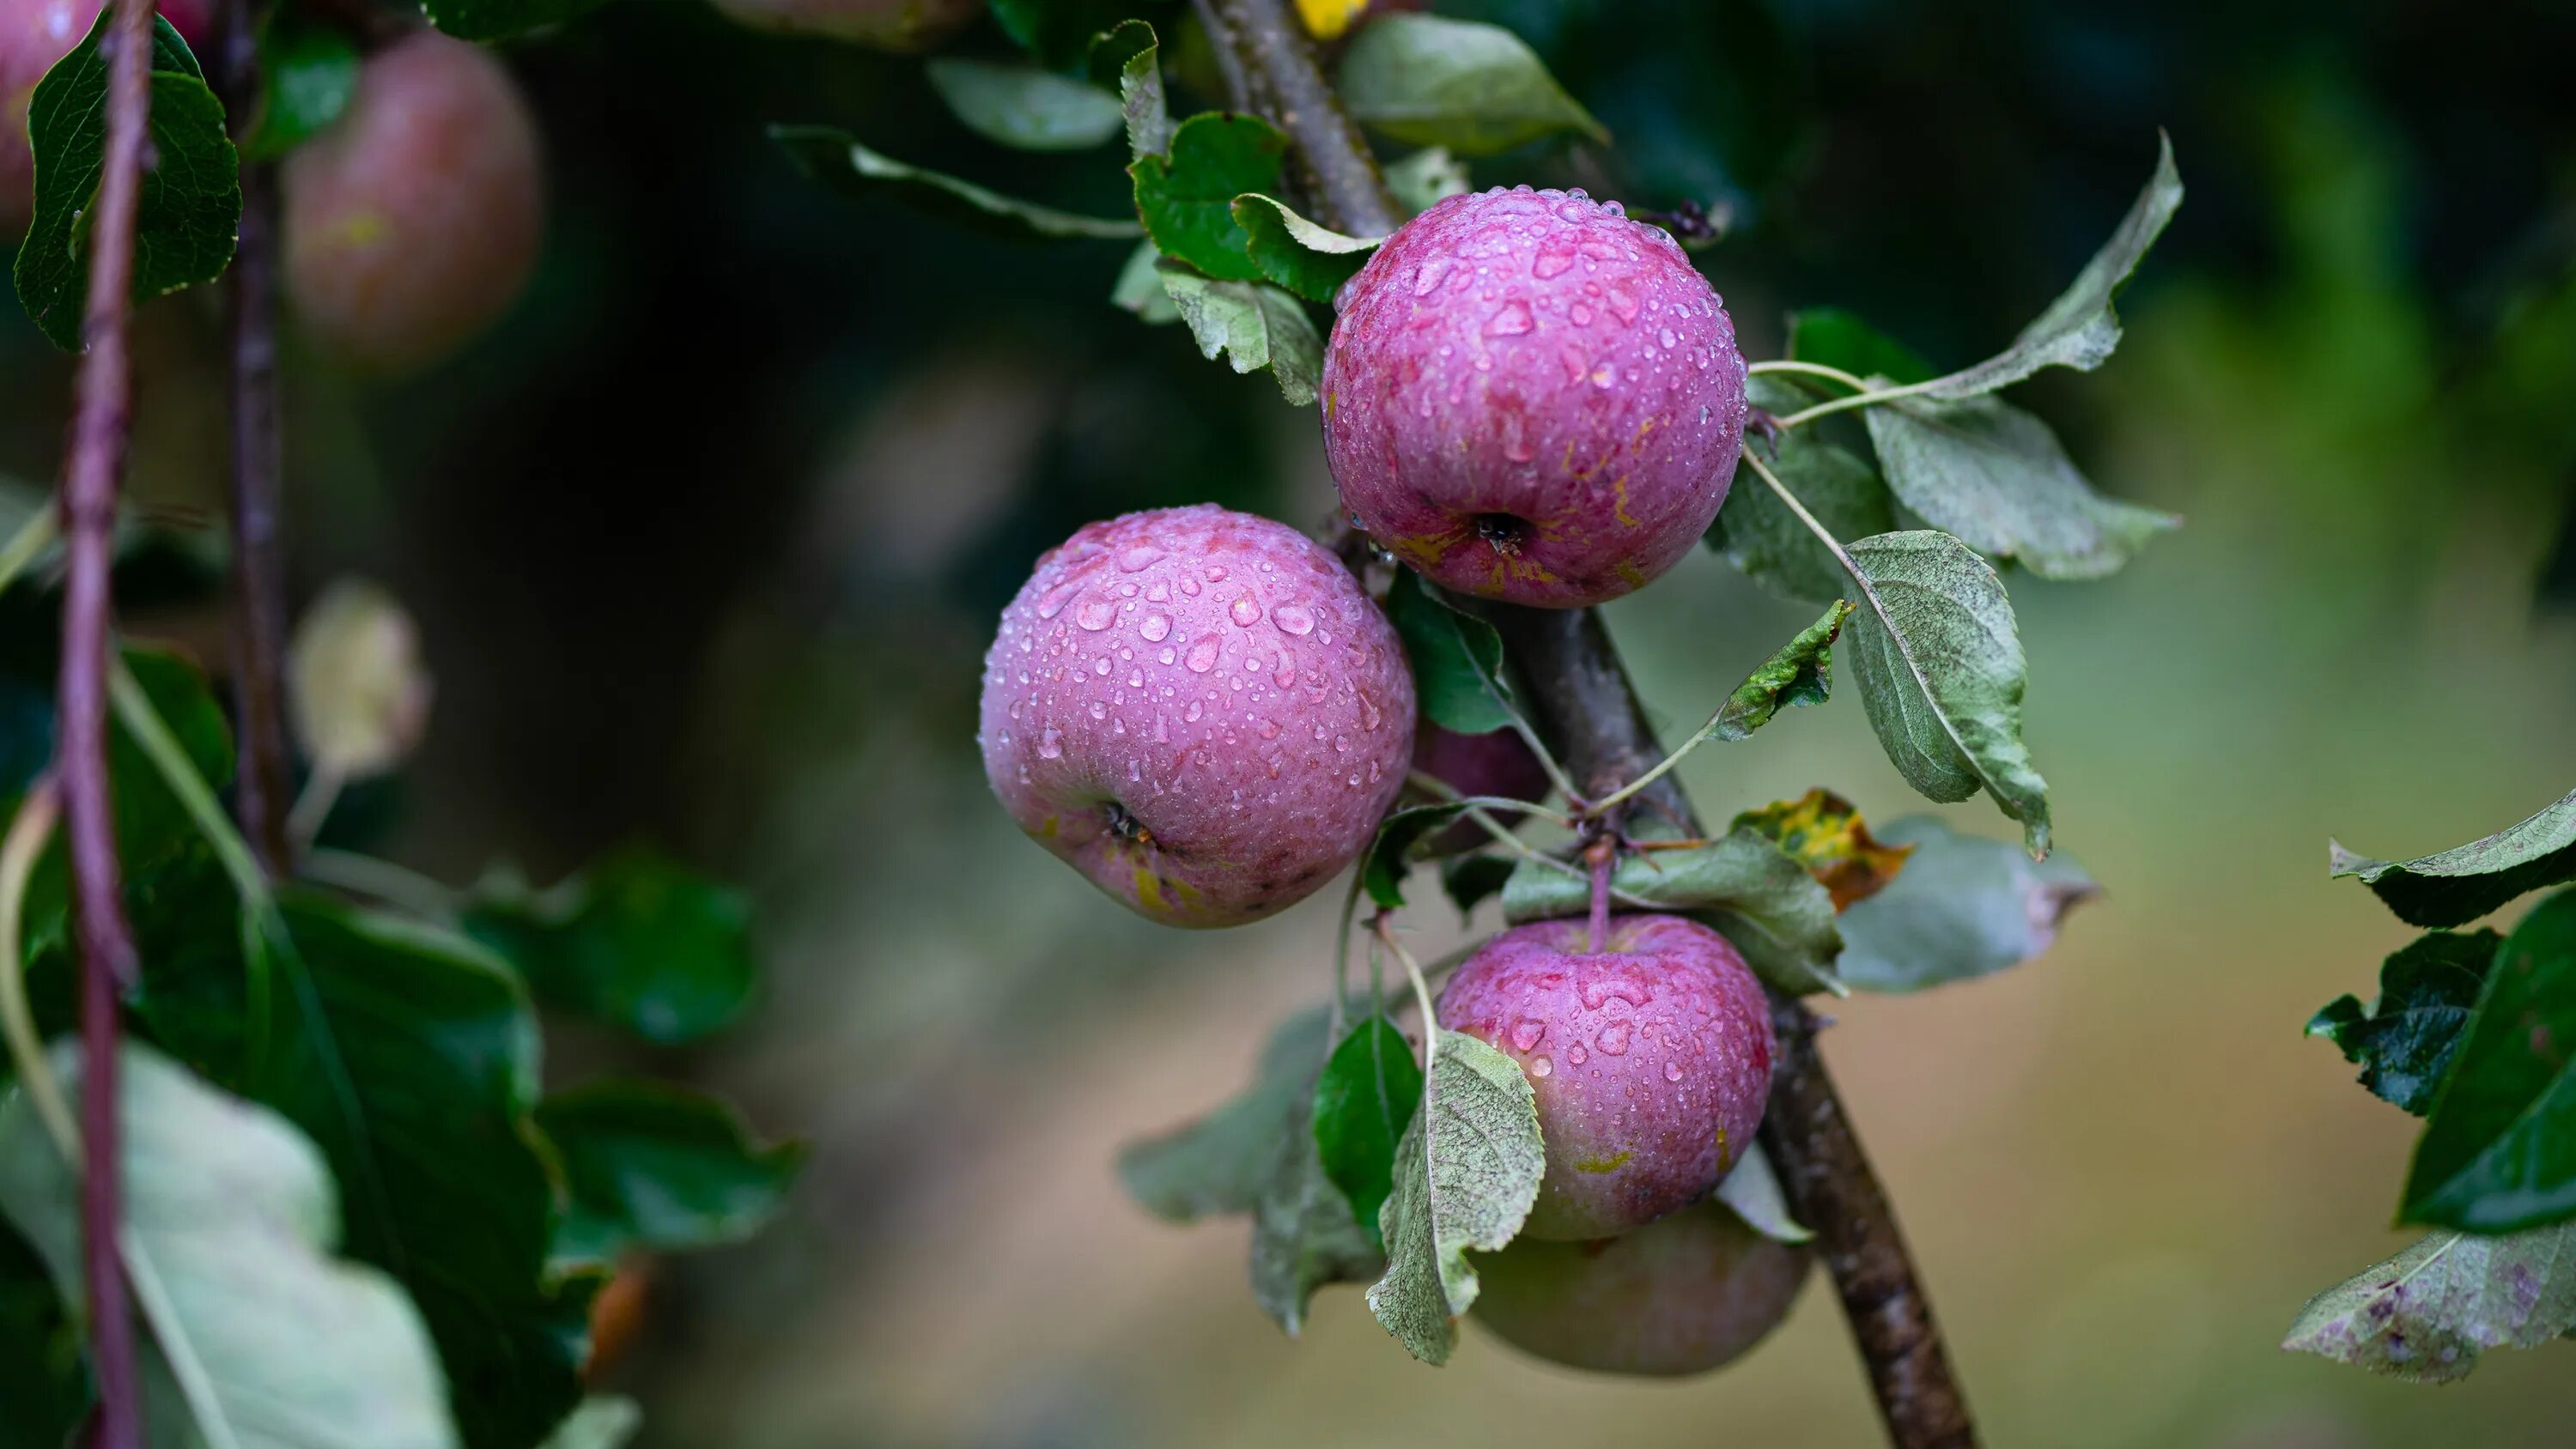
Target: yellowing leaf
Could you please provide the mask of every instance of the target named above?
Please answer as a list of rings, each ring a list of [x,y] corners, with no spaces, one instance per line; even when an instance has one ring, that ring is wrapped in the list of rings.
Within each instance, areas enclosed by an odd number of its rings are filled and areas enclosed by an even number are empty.
[[[1805,867],[1831,894],[1837,912],[1878,892],[1896,878],[1913,846],[1883,846],[1872,837],[1856,806],[1833,792],[1818,787],[1795,801],[1782,801],[1737,815],[1731,828],[1749,828],[1772,840],[1782,851]]]

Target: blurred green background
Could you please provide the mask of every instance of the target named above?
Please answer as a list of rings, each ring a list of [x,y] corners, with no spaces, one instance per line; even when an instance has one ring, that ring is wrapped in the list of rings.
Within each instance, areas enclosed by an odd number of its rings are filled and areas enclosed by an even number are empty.
[[[994,149],[949,119],[910,62],[738,33],[685,0],[629,0],[512,56],[546,119],[556,213],[533,295],[466,358],[394,386],[289,359],[296,595],[353,571],[388,582],[419,615],[440,692],[429,746],[403,779],[360,796],[334,828],[452,880],[503,856],[548,879],[623,838],[651,838],[753,889],[772,983],[756,1022],[717,1047],[659,1062],[739,1095],[756,1121],[815,1146],[791,1219],[754,1245],[654,1274],[641,1339],[609,1376],[647,1402],[650,1445],[1867,1444],[1874,1424],[1831,1294],[1813,1285],[1785,1331],[1712,1379],[1640,1386],[1541,1367],[1474,1333],[1446,1371],[1411,1364],[1346,1289],[1328,1290],[1304,1342],[1283,1341],[1242,1286],[1243,1227],[1163,1228],[1119,1196],[1112,1151],[1231,1093],[1274,1017],[1318,994],[1329,968],[1330,900],[1216,937],[1165,933],[1129,917],[1017,836],[987,795],[971,742],[978,665],[995,614],[1040,550],[1093,516],[1209,498],[1314,526],[1333,508],[1313,417],[1104,304],[1120,245],[1018,250],[828,196],[797,178],[761,134],[772,120],[842,123],[880,149],[1021,194],[1114,215],[1124,184],[1112,151],[1045,159]],[[1701,257],[1754,356],[1776,355],[1789,308],[1844,304],[1948,365],[1992,352],[2064,283],[2120,214],[2170,129],[2191,197],[2123,305],[2129,340],[2103,373],[2024,389],[2104,487],[2189,520],[2108,584],[2012,583],[2032,661],[2028,737],[2053,786],[2061,839],[2110,889],[2047,959],[1986,983],[1841,1007],[1826,1049],[1894,1195],[1993,1443],[2063,1446],[2565,1445],[2576,1348],[2492,1354],[2464,1386],[2410,1390],[2274,1347],[2301,1302],[2408,1240],[2386,1228],[2412,1130],[2300,1026],[2411,934],[2323,864],[2328,833],[2375,855],[2416,855],[2492,831],[2576,784],[2576,610],[2576,6],[1840,0],[1443,1],[1436,10],[1513,25],[1619,136],[1614,153],[1546,149],[1478,164],[1477,181],[1580,183],[1643,208],[1715,202],[1734,231]],[[1684,728],[1804,619],[1702,554],[1609,614],[1655,709]],[[164,507],[217,507],[224,433],[212,299],[188,295],[145,309],[135,494]],[[1880,820],[1919,810],[1847,697],[1685,767],[1713,814],[1832,784]],[[0,323],[0,473],[55,473],[70,372],[13,310]],[[224,658],[221,620],[204,607],[132,607],[128,622]],[[1432,950],[1463,931],[1435,902],[1413,913]],[[555,1069],[576,1076],[616,1048],[574,1039]],[[2002,836],[2004,821],[1973,801],[1951,818]],[[956,49],[999,54],[988,24]]]

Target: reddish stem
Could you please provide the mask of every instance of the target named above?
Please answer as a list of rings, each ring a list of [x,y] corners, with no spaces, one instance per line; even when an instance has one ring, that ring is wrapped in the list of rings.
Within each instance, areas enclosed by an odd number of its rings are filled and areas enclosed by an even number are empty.
[[[230,327],[233,442],[231,520],[238,597],[234,627],[235,699],[241,732],[236,801],[246,837],[270,874],[285,874],[293,865],[288,818],[293,798],[283,685],[288,622],[282,531],[282,474],[276,341],[278,209],[274,163],[246,160],[239,173],[243,205],[235,256],[225,281]],[[228,112],[236,130],[257,113],[262,84],[254,0],[226,0],[221,73]]]
[[[1617,851],[1616,842],[1606,832],[1588,846],[1585,853],[1591,874],[1591,889],[1589,919],[1589,951],[1597,955],[1605,950],[1608,931],[1611,878]]]
[[[130,419],[131,375],[126,330],[149,113],[154,0],[117,0],[103,46],[109,72],[102,176],[90,215],[91,252],[76,406],[62,496],[67,562],[59,686],[57,775],[61,779],[82,975],[81,1006],[83,1054],[81,1215],[92,1360],[100,1402],[99,1449],[141,1449],[132,1323],[118,1241],[121,1219],[117,1070],[120,988],[137,976],[136,952],[123,909],[107,757],[112,542]]]

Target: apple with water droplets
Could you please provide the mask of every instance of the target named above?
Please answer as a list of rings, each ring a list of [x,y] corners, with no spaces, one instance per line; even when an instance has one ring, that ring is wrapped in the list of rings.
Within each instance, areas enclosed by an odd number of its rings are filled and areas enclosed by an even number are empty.
[[[1499,1252],[1476,1260],[1482,1287],[1471,1312],[1476,1320],[1516,1347],[1550,1361],[1593,1371],[1650,1376],[1680,1376],[1713,1370],[1743,1355],[1785,1319],[1808,1275],[1812,1256],[1806,1249],[1766,1238],[1725,1205],[1709,1200],[1615,1238],[1582,1242],[1542,1241],[1523,1235]]]
[[[1481,597],[1548,608],[1589,606],[1640,588],[1685,556],[1714,521],[1732,480],[1747,412],[1745,367],[1723,302],[1668,234],[1581,193],[1521,188],[1448,197],[1396,230],[1344,288],[1322,371],[1321,400],[1327,456],[1345,506],[1382,545],[1444,587]]]
[[[1481,1039],[1517,1061],[1532,1085],[1547,1157],[1542,1185],[1521,1234],[1544,1240],[1587,1240],[1623,1234],[1705,1197],[1752,1144],[1766,1107],[1776,1043],[1764,992],[1734,947],[1715,930],[1682,916],[1614,915],[1596,944],[1584,919],[1525,924],[1489,939],[1456,970],[1436,1006],[1441,1026]]]
[[[347,110],[328,129],[290,154],[283,167],[285,278],[298,321],[330,352],[361,367],[386,372],[416,368],[452,352],[497,319],[521,293],[533,269],[545,227],[542,165],[535,121],[506,67],[486,49],[421,28],[367,56]]]
[[[1109,894],[1151,919],[1186,927],[1223,927],[1265,918],[1311,893],[1361,855],[1405,780],[1417,707],[1408,665],[1392,626],[1337,557],[1285,525],[1211,504],[1138,513],[1086,526],[1044,557],[1004,614],[983,677],[979,739],[991,787],[1022,829]]]
[[[717,9],[746,28],[836,40],[894,53],[922,50],[962,28],[985,9],[985,0],[714,0]]]
[[[33,91],[50,69],[88,36],[106,0],[0,0],[0,238],[14,239],[28,223],[32,212],[33,163],[28,130],[28,110]],[[212,0],[164,0],[158,10],[193,48],[201,50],[212,40]]]

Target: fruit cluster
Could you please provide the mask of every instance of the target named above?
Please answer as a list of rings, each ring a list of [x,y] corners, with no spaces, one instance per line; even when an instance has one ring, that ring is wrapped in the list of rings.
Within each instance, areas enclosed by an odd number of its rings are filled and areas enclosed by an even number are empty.
[[[1361,582],[1336,556],[1285,525],[1206,504],[1090,524],[1044,557],[1004,614],[983,677],[980,744],[994,792],[1027,834],[1142,915],[1181,927],[1241,925],[1287,908],[1357,861],[1416,770],[1463,794],[1543,800],[1549,777],[1515,733],[1461,737],[1417,719],[1414,681],[1399,637]],[[1726,494],[1746,421],[1745,371],[1724,305],[1668,236],[1584,195],[1521,188],[1443,200],[1391,236],[1344,290],[1322,373],[1325,444],[1344,507],[1376,542],[1442,588],[1514,606],[1578,608],[1639,588],[1673,565],[1708,528]],[[1644,914],[1524,925],[1493,937],[1456,969],[1437,1004],[1438,1026],[1478,1038],[1516,1061],[1532,1088],[1547,1161],[1536,1203],[1512,1246],[1486,1259],[1478,1316],[1534,1354],[1595,1369],[1664,1374],[1708,1370],[1740,1354],[1784,1316],[1806,1273],[1805,1252],[1768,1240],[1709,1197],[1752,1144],[1768,1094],[1775,1043],[1763,989],[1724,936],[1685,917]]]

